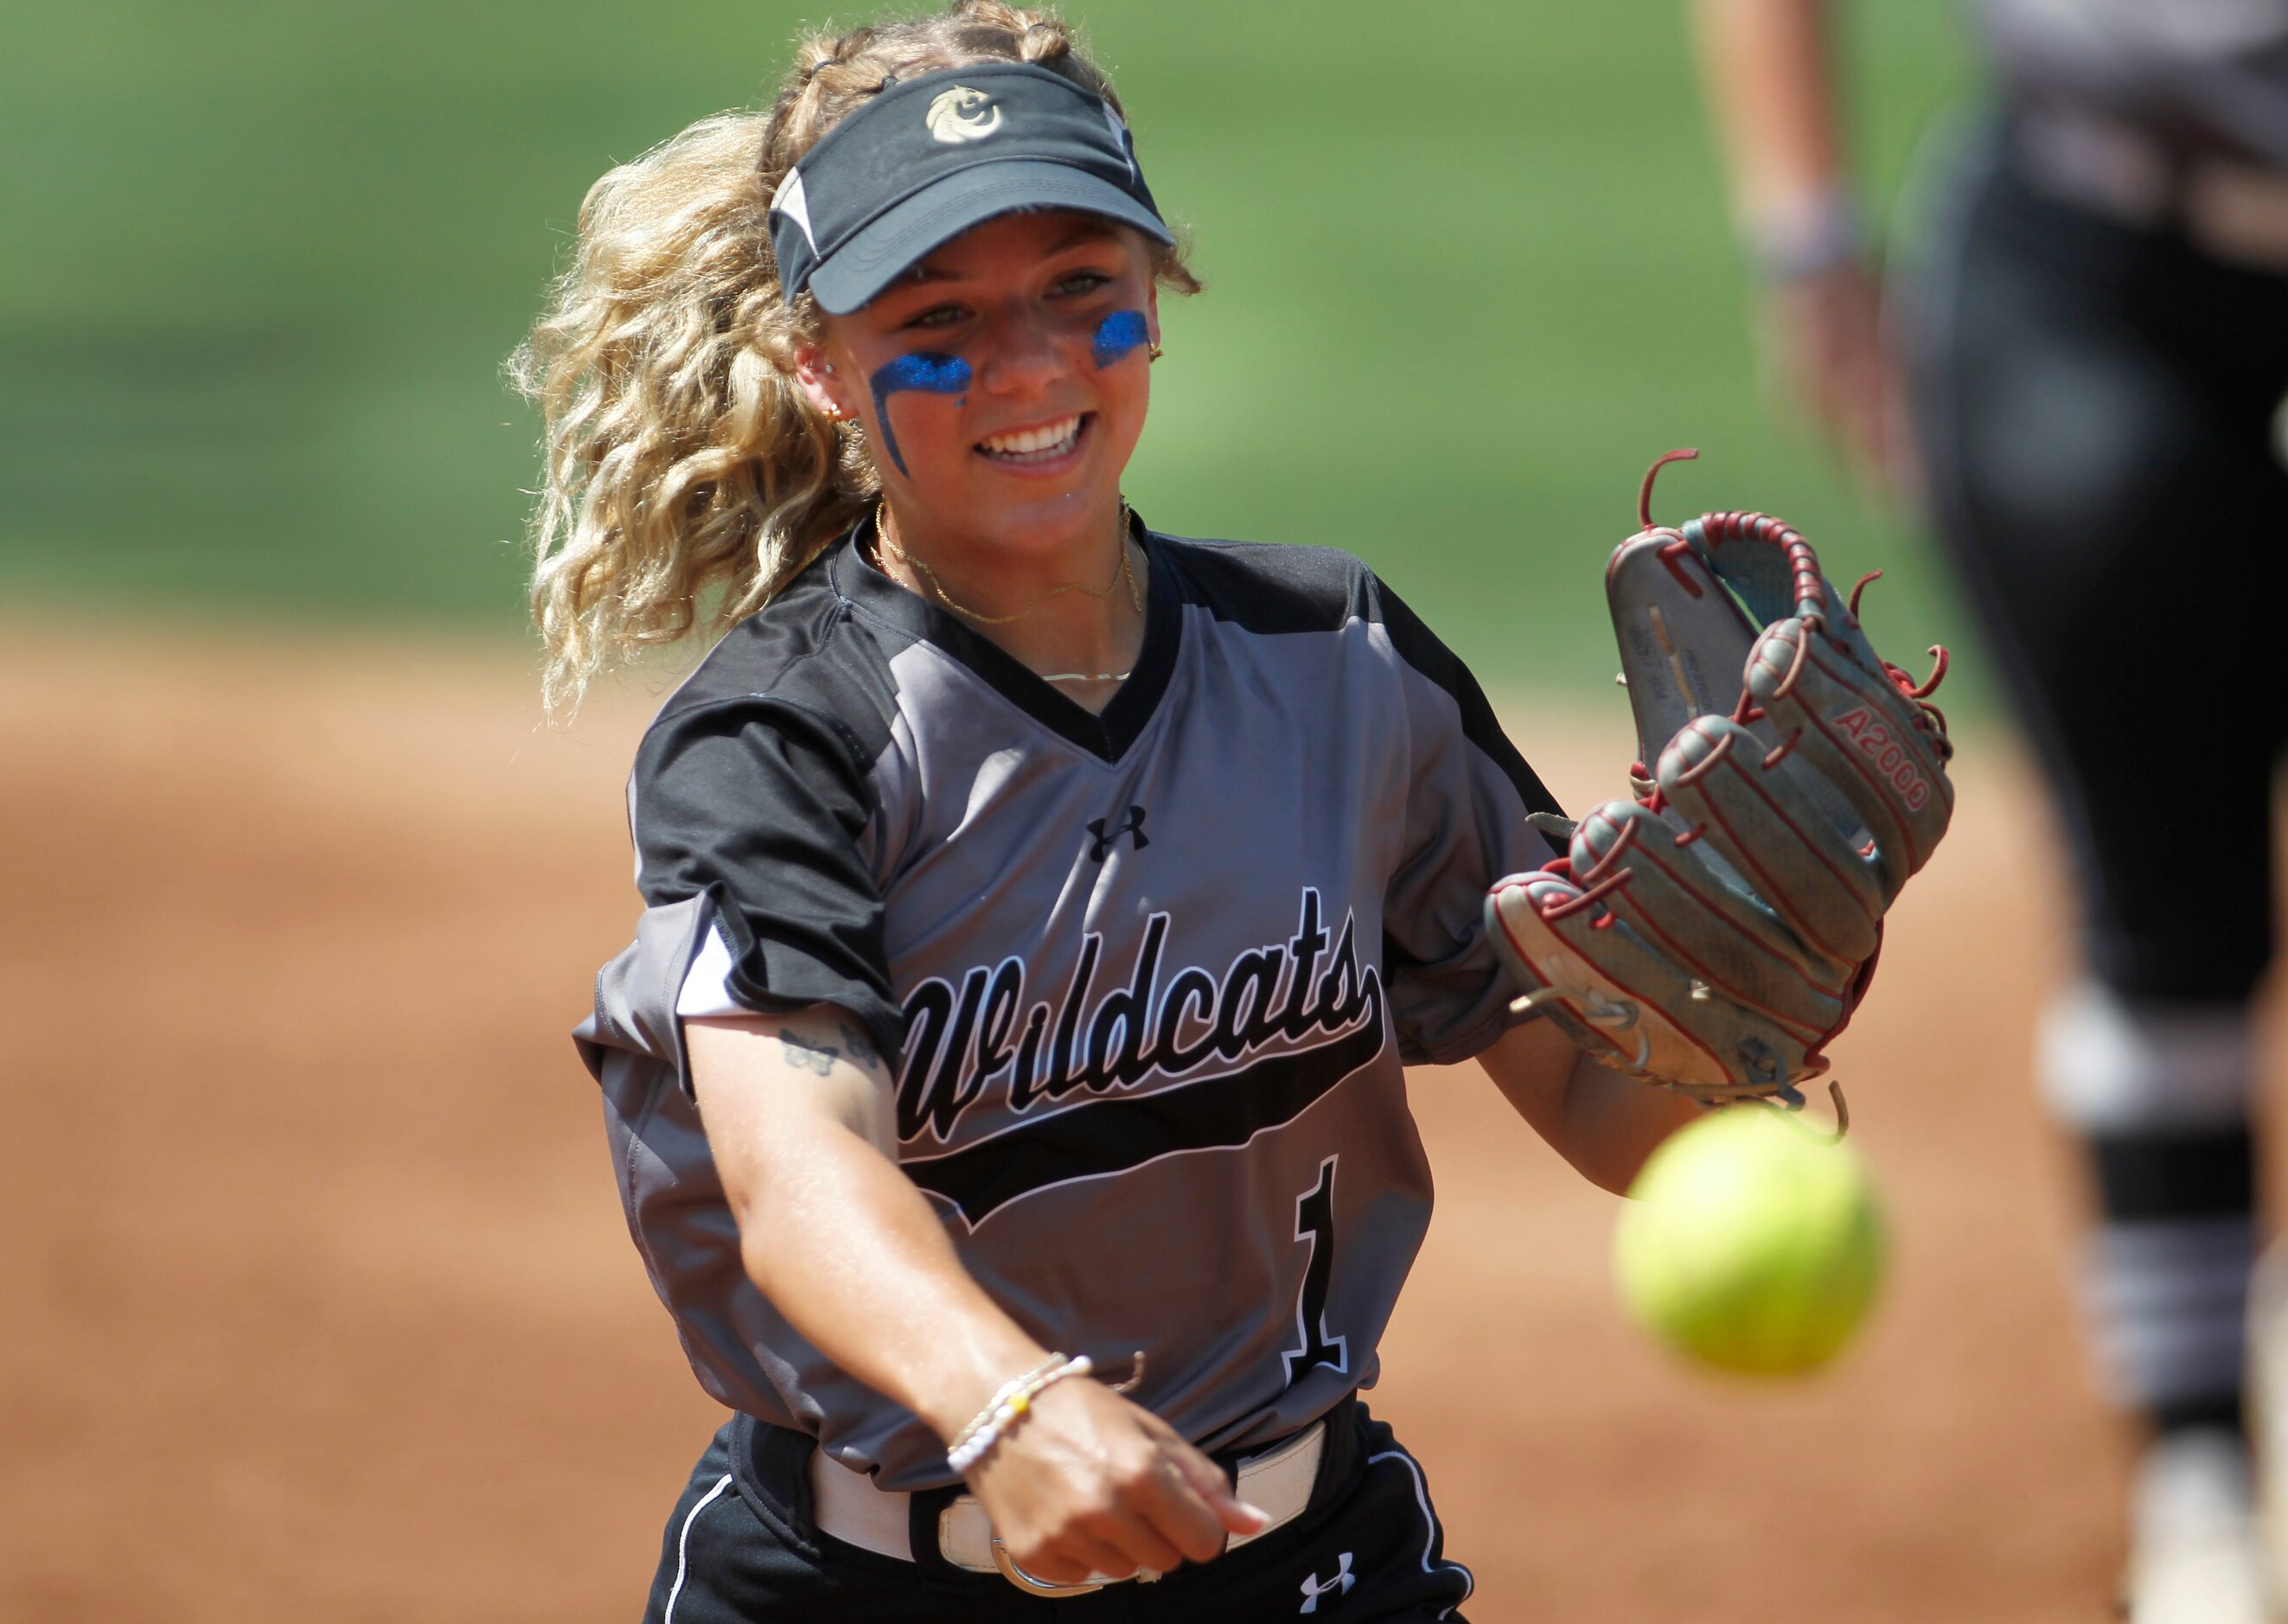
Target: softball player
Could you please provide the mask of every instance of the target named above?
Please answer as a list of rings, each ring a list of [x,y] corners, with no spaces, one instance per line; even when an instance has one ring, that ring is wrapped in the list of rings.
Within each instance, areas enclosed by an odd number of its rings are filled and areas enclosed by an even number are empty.
[[[1145,422],[1161,290],[1193,291],[1108,85],[1048,14],[974,0],[943,14],[811,42],[768,115],[711,119],[600,182],[584,208],[578,252],[520,365],[549,421],[536,603],[560,700],[617,653],[687,631],[713,603],[730,629],[651,724],[629,784],[642,917],[578,1038],[599,1082],[630,1229],[703,1386],[732,1409],[669,1519],[647,1617],[665,1620],[1042,1618],[1045,1595],[1091,1618],[1455,1618],[1471,1579],[1446,1556],[1421,1468],[1356,1398],[1430,1215],[1431,1180],[1404,1099],[1402,1066],[1477,1056],[1524,1118],[1589,1177],[1617,1189],[1690,1106],[1583,1062],[1560,1032],[1515,1017],[1479,923],[1489,883],[1551,857],[1526,815],[1552,804],[1459,661],[1364,567],[1337,551],[1180,539],[1153,531],[1121,499],[1118,479]]]
[[[2001,93],[1933,190],[1938,207],[1887,324],[1849,201],[1818,0],[1702,0],[1712,91],[1730,133],[1736,192],[1764,262],[1776,321],[1806,392],[1875,464],[1895,464],[1892,402],[1905,408],[1937,520],[2057,795],[2083,914],[2084,977],[2058,996],[2044,1023],[2037,1066],[2052,1109],[2085,1145],[2098,1207],[2086,1275],[2090,1325],[2114,1392],[2149,1424],[2132,1511],[2129,1611],[2134,1624],[2248,1624],[2267,1616],[2243,1435],[2246,1312],[2255,1250],[2251,997],[2273,955],[2272,783],[2288,742],[2280,707],[2227,697],[2279,689],[2246,639],[2203,633],[2158,648],[2178,610],[2154,594],[2156,551],[2187,558],[2236,601],[2278,602],[2288,578],[2276,537],[2288,499],[2279,436],[2288,379],[2288,4],[2280,0],[2185,0],[2153,7],[2093,0],[1982,0],[1975,11]],[[1891,333],[1904,341],[1900,389],[1884,352]]]

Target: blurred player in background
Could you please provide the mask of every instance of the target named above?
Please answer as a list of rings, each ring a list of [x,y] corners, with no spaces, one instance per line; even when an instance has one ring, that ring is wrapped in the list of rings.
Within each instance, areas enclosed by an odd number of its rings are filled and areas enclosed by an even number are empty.
[[[2085,1148],[2097,1201],[2085,1296],[2092,1333],[2112,1391],[2147,1424],[2130,1509],[2129,1612],[2135,1624],[2239,1624],[2268,1616],[2245,1444],[2245,1324],[2254,1256],[2252,996],[2273,953],[2270,792],[2288,714],[2274,652],[2236,625],[2235,609],[2284,602],[2281,402],[2288,387],[2288,0],[1979,0],[1976,20],[1994,69],[1991,105],[1945,164],[1911,267],[1885,292],[1847,171],[1825,0],[1696,0],[1711,100],[1724,137],[1736,210],[1756,263],[1771,362],[1876,485],[1926,498],[2055,792],[2082,910],[2083,966],[2043,1020],[2036,1066],[2046,1099]]]

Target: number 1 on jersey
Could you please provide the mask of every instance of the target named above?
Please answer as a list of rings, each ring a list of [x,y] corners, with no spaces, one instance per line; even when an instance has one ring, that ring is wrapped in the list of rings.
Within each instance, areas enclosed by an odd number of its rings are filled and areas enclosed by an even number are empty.
[[[1333,1192],[1338,1157],[1331,1155],[1321,1163],[1315,1185],[1298,1198],[1295,1240],[1307,1243],[1310,1248],[1296,1310],[1299,1345],[1283,1354],[1289,1386],[1314,1365],[1324,1365],[1340,1373],[1348,1373],[1347,1337],[1329,1335],[1324,1319],[1334,1262]]]

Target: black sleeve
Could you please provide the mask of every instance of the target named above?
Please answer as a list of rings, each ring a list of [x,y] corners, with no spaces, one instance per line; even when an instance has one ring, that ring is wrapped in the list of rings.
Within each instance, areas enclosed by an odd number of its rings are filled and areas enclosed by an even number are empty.
[[[1513,993],[1483,933],[1483,897],[1498,879],[1546,864],[1555,853],[1525,818],[1529,811],[1556,811],[1556,803],[1503,730],[1475,678],[1394,593],[1377,581],[1372,587],[1404,695],[1410,772],[1402,858],[1385,886],[1386,974],[1402,1058],[1409,1063],[1448,1063],[1475,1055],[1519,1019],[1508,1012]]]
[[[863,843],[873,809],[856,742],[836,720],[802,705],[759,695],[695,706],[656,722],[640,749],[629,795],[640,889],[651,907],[707,895],[733,961],[725,985],[738,1005],[767,1014],[830,1003],[862,1020],[886,1055],[896,1055],[903,1041],[903,1016],[894,997],[884,944],[883,903]]]

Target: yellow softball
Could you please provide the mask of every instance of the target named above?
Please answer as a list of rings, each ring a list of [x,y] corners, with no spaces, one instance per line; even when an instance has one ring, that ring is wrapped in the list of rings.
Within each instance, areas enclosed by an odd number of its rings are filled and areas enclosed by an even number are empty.
[[[1765,1376],[1799,1375],[1824,1365],[1846,1345],[1874,1300],[1883,1272],[1884,1242],[1879,1206],[1863,1166],[1848,1144],[1823,1144],[1806,1128],[1762,1106],[1736,1106],[1712,1112],[1670,1137],[1640,1171],[1617,1226],[1615,1260],[1622,1295],[1639,1323],[1696,1362],[1721,1370]]]

